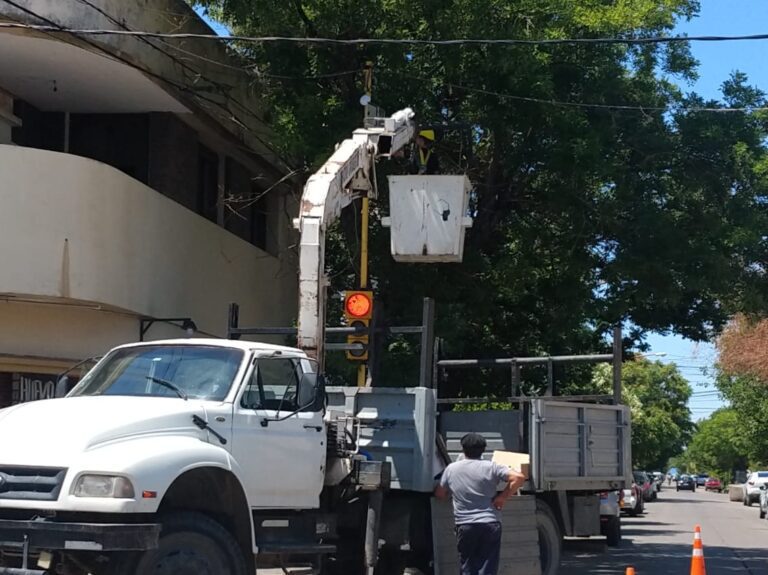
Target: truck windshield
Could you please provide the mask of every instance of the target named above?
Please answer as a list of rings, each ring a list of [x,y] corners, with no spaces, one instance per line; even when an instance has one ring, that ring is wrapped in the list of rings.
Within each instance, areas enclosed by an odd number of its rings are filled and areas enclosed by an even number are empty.
[[[191,345],[162,345],[124,348],[113,351],[73,389],[69,396],[117,395],[122,396],[186,397],[193,399],[220,401],[226,397],[243,358],[243,351],[223,347]],[[162,385],[165,381],[172,385]]]

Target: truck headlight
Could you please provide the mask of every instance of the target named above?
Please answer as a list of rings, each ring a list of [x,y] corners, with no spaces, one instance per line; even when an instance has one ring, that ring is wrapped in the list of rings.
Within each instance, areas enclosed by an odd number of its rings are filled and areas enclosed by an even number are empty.
[[[83,475],[78,480],[74,489],[73,494],[77,497],[108,498],[112,498],[129,499],[134,498],[135,494],[133,486],[127,478],[119,476],[99,475]]]

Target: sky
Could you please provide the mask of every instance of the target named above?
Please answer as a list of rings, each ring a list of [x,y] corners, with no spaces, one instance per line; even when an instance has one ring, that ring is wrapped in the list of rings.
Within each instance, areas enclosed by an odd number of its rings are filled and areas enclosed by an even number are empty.
[[[684,86],[685,91],[694,91],[707,98],[720,99],[720,87],[733,71],[741,71],[747,74],[751,84],[768,92],[768,68],[765,61],[765,52],[768,47],[768,41],[720,42],[713,43],[695,42],[691,44],[692,53],[700,63],[698,81],[692,86]],[[654,334],[648,339],[653,353],[667,353],[663,356],[651,355],[650,359],[656,359],[665,363],[674,362],[693,387],[694,395],[689,403],[694,420],[702,419],[724,404],[716,393],[710,374],[717,357],[713,344],[695,344],[678,336],[665,336]],[[748,35],[768,32],[768,0],[701,0],[700,16],[688,22],[680,22],[677,32],[689,35]]]
[[[693,55],[699,62],[699,79],[692,85],[683,85],[684,91],[694,91],[709,99],[719,99],[721,86],[733,71],[744,71],[752,84],[768,92],[768,67],[765,62],[764,52],[768,47],[768,41],[745,41],[741,42],[692,42],[691,47]],[[697,343],[672,335],[652,334],[648,339],[651,349],[649,358],[667,363],[674,362],[693,387],[694,395],[689,403],[694,421],[705,418],[713,411],[723,405],[712,382],[711,372],[717,356],[713,344]],[[681,21],[676,29],[678,33],[690,35],[742,35],[764,33],[768,32],[768,0],[701,0],[700,16],[690,21]],[[226,35],[227,29],[206,18],[217,33]]]

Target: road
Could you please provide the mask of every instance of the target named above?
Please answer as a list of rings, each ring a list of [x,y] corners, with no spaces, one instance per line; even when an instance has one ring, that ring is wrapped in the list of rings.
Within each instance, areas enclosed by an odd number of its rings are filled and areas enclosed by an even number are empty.
[[[730,502],[726,494],[705,493],[701,488],[694,493],[686,491],[675,492],[674,488],[661,490],[658,501],[646,504],[646,513],[642,518],[622,518],[623,543],[619,548],[606,549],[604,544],[590,540],[570,540],[566,542],[566,550],[560,571],[561,575],[624,575],[627,566],[635,567],[637,575],[689,575],[694,525],[701,525],[707,575],[768,575],[768,520],[760,520],[757,506],[745,507],[740,503]]]
[[[759,520],[757,505],[746,508],[740,503],[730,502],[725,494],[706,493],[700,488],[694,493],[665,488],[656,502],[646,503],[646,513],[640,518],[622,518],[623,542],[620,547],[609,549],[600,539],[568,540],[559,575],[625,575],[627,565],[635,567],[637,575],[689,575],[694,525],[701,524],[707,575],[768,575],[768,520]],[[282,575],[282,570],[260,569],[258,575]]]

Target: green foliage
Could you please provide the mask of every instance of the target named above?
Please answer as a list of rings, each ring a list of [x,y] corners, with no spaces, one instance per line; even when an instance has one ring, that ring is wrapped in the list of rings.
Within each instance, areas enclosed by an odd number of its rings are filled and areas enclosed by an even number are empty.
[[[694,430],[687,404],[692,392],[688,383],[673,364],[664,364],[641,359],[625,363],[622,374],[623,402],[631,408],[632,428],[632,446],[633,464],[640,469],[662,469],[670,458],[680,454],[690,439]],[[594,369],[592,393],[610,393],[612,378],[610,366],[600,365]]]
[[[729,402],[731,407],[730,412],[734,413],[735,429],[740,438],[739,446],[746,463],[742,468],[753,467],[765,467],[768,463],[768,396],[768,386],[762,381],[750,376],[731,376],[719,372],[715,383],[725,399]]]
[[[730,479],[736,470],[748,469],[747,454],[749,447],[747,439],[743,433],[742,421],[738,412],[731,408],[724,408],[716,411],[707,419],[697,424],[697,430],[687,448],[684,459],[686,470],[691,473],[704,472],[717,476],[724,480]]]
[[[388,232],[378,226],[379,209],[374,216],[371,269],[380,308],[389,324],[417,324],[423,295],[437,299],[438,333],[447,340],[447,356],[562,354],[601,350],[608,326],[624,320],[637,327],[624,344],[641,344],[645,330],[673,331],[696,340],[710,337],[734,311],[768,310],[768,285],[762,273],[766,247],[762,234],[768,227],[765,197],[768,184],[767,117],[760,113],[708,113],[685,110],[689,106],[762,106],[766,98],[737,74],[723,85],[724,103],[684,94],[675,84],[696,78],[695,62],[684,44],[665,46],[576,45],[572,46],[340,46],[269,43],[235,47],[254,62],[259,81],[254,84],[272,111],[270,120],[278,130],[280,149],[300,166],[315,167],[361,123],[361,74],[345,74],[375,64],[374,102],[389,111],[413,106],[420,121],[467,125],[475,136],[474,153],[467,172],[475,186],[474,203],[475,224],[468,235],[463,265],[395,265],[389,254]],[[199,0],[236,32],[252,35],[444,39],[451,38],[544,38],[659,35],[672,31],[678,19],[695,16],[699,2],[687,0]],[[345,256],[354,246],[354,216],[327,249],[334,290],[355,286],[356,259]],[[505,384],[502,376],[465,381],[476,396],[501,392]],[[462,152],[449,137],[437,149],[446,170],[457,171]],[[643,111],[600,109],[528,101],[515,96],[567,102],[643,106]],[[403,384],[406,372],[390,357],[384,383]],[[666,428],[671,422],[655,412],[647,415],[650,442],[654,443],[652,428]],[[392,162],[378,165],[380,177],[404,168]],[[657,446],[642,457],[649,461],[661,456]],[[386,186],[380,185],[381,205],[386,205]]]

